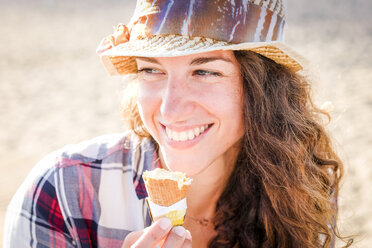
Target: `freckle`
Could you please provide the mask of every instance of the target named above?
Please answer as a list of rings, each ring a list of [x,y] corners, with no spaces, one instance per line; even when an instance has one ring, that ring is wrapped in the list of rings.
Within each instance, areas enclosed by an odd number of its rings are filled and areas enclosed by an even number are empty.
[[[229,91],[228,97],[230,97],[234,99],[239,100],[241,97],[242,93],[242,89],[236,89],[234,90],[230,92]]]

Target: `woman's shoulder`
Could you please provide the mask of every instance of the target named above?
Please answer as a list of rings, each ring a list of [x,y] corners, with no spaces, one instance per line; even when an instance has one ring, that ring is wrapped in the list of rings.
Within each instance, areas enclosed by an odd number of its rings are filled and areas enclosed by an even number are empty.
[[[97,191],[106,175],[110,175],[112,182],[116,176],[118,180],[125,180],[128,185],[139,179],[144,168],[152,165],[146,165],[152,162],[145,158],[147,153],[154,155],[154,146],[152,140],[146,139],[141,139],[131,132],[125,132],[123,133],[104,135],[75,144],[71,144],[64,147],[49,154],[39,161],[32,169],[18,190],[16,196],[23,197],[30,194],[36,190],[44,187],[46,191],[58,191],[65,188],[64,193],[71,193],[71,191],[78,191],[84,188],[87,189],[85,185],[90,185],[92,191]]]
[[[152,140],[146,139],[141,139],[132,133],[126,133],[105,135],[75,144],[68,145],[46,156],[33,168],[13,198],[8,208],[7,218],[9,237],[16,234],[19,227],[32,226],[34,230],[44,233],[51,231],[45,225],[52,225],[63,233],[68,233],[67,239],[79,240],[80,233],[75,233],[75,227],[81,225],[80,220],[90,220],[97,224],[114,229],[118,231],[137,229],[142,227],[144,222],[142,219],[131,218],[127,217],[135,212],[137,216],[141,216],[143,196],[141,178],[142,171],[151,161],[146,162],[146,154],[154,153]],[[57,223],[48,223],[52,219]],[[14,218],[20,214],[22,218]]]
[[[100,136],[87,140],[74,144],[67,145],[60,149],[52,153],[56,157],[60,159],[70,159],[71,165],[83,163],[90,163],[94,161],[107,159],[110,157],[114,157],[118,154],[124,153],[124,155],[130,153],[134,150],[136,146],[142,142],[136,135],[131,132],[121,133],[111,134]]]
[[[37,171],[52,169],[60,169],[79,166],[92,167],[96,169],[110,167],[117,165],[122,166],[123,162],[127,166],[131,166],[132,157],[142,148],[142,149],[154,151],[154,145],[152,140],[140,138],[132,132],[128,132],[111,134],[100,136],[74,144],[67,145],[51,153],[45,157],[39,162]]]
[[[127,171],[137,171],[138,165],[147,151],[154,155],[155,147],[152,139],[140,138],[132,132],[127,132],[103,135],[74,144],[67,145],[49,154],[39,161],[29,174],[28,179],[34,180],[38,178],[54,176],[60,174],[69,181],[73,181],[78,177],[90,175],[90,180],[95,180],[92,176],[100,174],[103,171],[117,171],[121,173]]]

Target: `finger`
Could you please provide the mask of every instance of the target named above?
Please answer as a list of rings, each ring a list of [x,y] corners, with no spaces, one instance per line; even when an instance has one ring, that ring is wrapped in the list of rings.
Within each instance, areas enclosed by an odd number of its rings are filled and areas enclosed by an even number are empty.
[[[160,242],[165,238],[172,227],[172,225],[171,221],[167,218],[162,218],[158,220],[148,228],[144,229],[143,233],[138,238],[130,247],[135,247],[142,248],[153,247]]]
[[[140,236],[144,233],[144,230],[138,230],[140,231],[135,231],[130,233],[125,237],[124,244],[123,243],[122,248],[128,248],[138,240]]]
[[[182,226],[177,226],[172,228],[171,232],[169,232],[168,236],[164,243],[162,247],[165,248],[171,248],[178,247],[182,247],[186,237],[186,231],[184,227]]]
[[[182,247],[183,248],[192,248],[192,237],[189,231],[187,229],[186,231],[186,235],[184,243]]]

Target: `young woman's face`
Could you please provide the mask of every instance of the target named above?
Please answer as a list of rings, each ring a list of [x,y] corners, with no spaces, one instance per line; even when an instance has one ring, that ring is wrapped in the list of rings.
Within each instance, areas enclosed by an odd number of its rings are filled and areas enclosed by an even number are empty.
[[[148,131],[158,143],[163,161],[170,170],[183,171],[189,176],[194,176],[214,164],[221,162],[230,166],[235,161],[236,151],[239,147],[239,142],[244,133],[242,107],[242,78],[240,72],[240,67],[232,51],[214,51],[199,54],[176,57],[137,58],[139,86],[138,105],[141,117]]]

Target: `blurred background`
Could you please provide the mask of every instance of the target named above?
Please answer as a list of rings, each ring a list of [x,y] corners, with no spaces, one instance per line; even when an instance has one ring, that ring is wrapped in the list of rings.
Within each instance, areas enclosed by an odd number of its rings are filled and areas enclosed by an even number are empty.
[[[95,53],[95,48],[103,37],[112,33],[114,25],[120,22],[128,23],[136,1],[114,0],[99,1],[51,0],[0,0],[0,57],[0,244],[2,244],[4,215],[10,199],[35,163],[48,153],[67,144],[74,143],[103,134],[123,131],[119,107],[124,84],[120,77],[108,77]],[[340,211],[339,224],[344,235],[358,234],[354,247],[372,247],[372,127],[372,1],[368,0],[288,0],[288,11],[286,37],[287,43],[310,60],[310,74],[314,81],[314,99],[319,106],[328,100],[333,103],[332,121],[327,127],[334,138],[336,147],[345,163],[346,171],[339,199]]]

